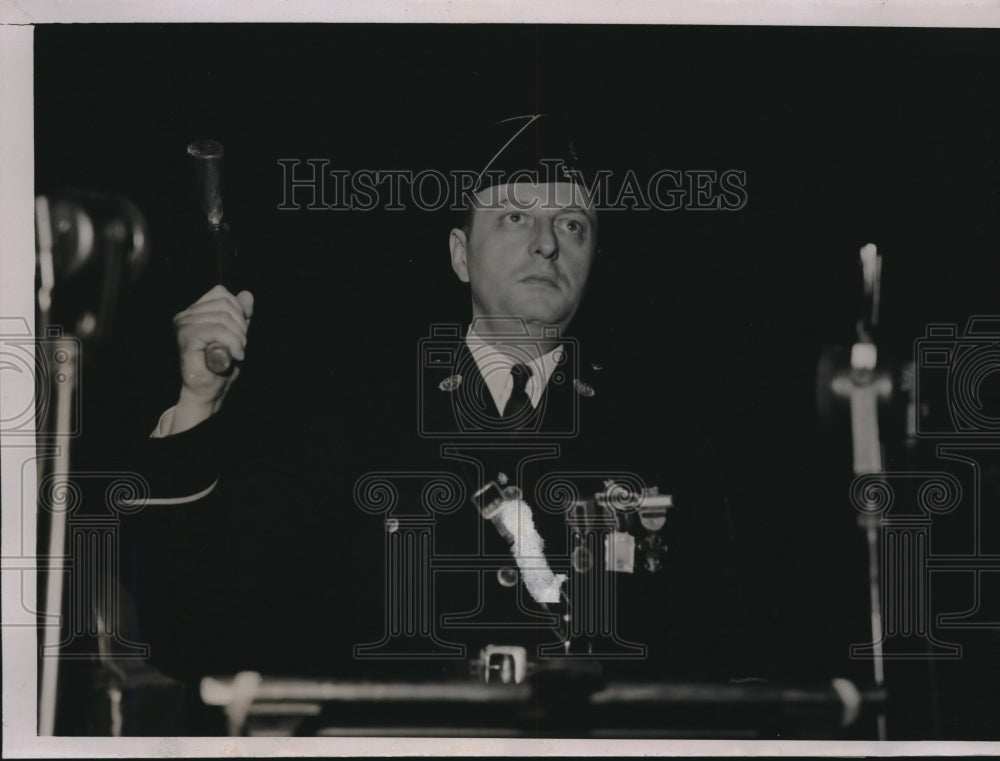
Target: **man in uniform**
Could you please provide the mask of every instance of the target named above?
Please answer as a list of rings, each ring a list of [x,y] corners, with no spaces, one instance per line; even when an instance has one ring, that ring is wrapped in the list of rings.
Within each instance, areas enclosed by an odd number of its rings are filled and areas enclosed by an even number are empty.
[[[271,673],[412,675],[417,663],[435,674],[468,673],[468,661],[504,648],[518,648],[526,660],[544,665],[589,658],[609,672],[661,678],[726,678],[734,641],[730,521],[716,466],[696,419],[663,389],[635,388],[627,376],[588,360],[583,340],[569,334],[598,251],[598,221],[574,144],[537,115],[498,122],[495,154],[482,167],[463,222],[448,234],[452,270],[470,288],[472,324],[430,326],[412,372],[339,390],[287,446],[264,459],[221,474],[217,452],[228,447],[223,401],[239,373],[216,376],[204,364],[205,347],[222,343],[239,363],[245,354],[254,298],[217,287],[175,317],[183,383],[177,405],[162,415],[143,466],[156,492],[152,504],[132,518],[127,546],[140,548],[131,594],[138,599],[140,635],[153,642],[155,658],[165,670],[188,676],[252,668]]]

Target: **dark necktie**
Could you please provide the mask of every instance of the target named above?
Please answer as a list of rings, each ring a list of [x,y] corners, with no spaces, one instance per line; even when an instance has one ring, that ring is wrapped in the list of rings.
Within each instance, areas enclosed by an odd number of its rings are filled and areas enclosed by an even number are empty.
[[[531,368],[521,363],[516,363],[511,368],[511,375],[513,379],[513,385],[511,394],[506,403],[501,417],[506,420],[516,416],[530,406],[530,399],[526,391],[526,385],[532,374]]]

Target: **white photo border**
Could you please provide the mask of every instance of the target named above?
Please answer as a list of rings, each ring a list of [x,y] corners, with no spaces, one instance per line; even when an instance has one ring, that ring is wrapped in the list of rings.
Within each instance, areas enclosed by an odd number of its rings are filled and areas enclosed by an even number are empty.
[[[1000,4],[992,0],[955,3],[863,0],[810,2],[664,2],[621,0],[614,4],[560,0],[538,5],[521,0],[452,2],[444,0],[390,0],[376,4],[357,1],[317,2],[171,0],[154,4],[108,0],[60,1],[22,0],[0,8],[0,231],[0,317],[23,317],[32,325],[34,308],[34,250],[33,25],[60,23],[284,22],[315,23],[536,23],[919,27],[1000,28]],[[79,738],[36,736],[36,627],[3,627],[3,755],[10,758],[99,757],[275,756],[444,754],[471,755],[764,755],[990,755],[1000,752],[1000,744],[977,742],[844,742],[724,741],[369,738]],[[34,548],[35,526],[19,524],[33,513],[33,445],[8,440],[1,442],[3,600],[5,620],[14,590],[33,605],[35,592],[33,572],[23,574],[16,562],[25,546]],[[33,394],[32,377],[7,378],[0,399],[0,419],[6,419],[12,401]],[[31,482],[21,494],[22,474]]]

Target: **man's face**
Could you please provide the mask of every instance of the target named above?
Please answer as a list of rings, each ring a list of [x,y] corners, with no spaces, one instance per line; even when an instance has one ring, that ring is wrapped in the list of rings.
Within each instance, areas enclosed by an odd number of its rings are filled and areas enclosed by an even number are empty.
[[[579,306],[596,248],[596,213],[586,203],[579,187],[568,183],[541,185],[519,183],[483,190],[479,197],[485,207],[475,210],[471,230],[453,229],[450,241],[453,268],[460,279],[471,284],[473,317],[494,316],[521,317],[531,326],[558,325],[565,330]]]

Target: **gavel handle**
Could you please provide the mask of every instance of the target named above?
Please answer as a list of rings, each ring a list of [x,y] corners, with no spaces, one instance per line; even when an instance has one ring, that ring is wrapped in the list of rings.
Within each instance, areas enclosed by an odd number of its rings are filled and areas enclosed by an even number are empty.
[[[228,348],[221,344],[216,342],[212,342],[205,347],[205,362],[206,366],[212,373],[222,376],[228,375],[232,371],[233,360]]]
[[[200,193],[201,206],[209,232],[214,244],[214,254],[219,271],[220,282],[224,280],[223,273],[227,260],[234,255],[227,241],[228,225],[223,221],[224,217],[222,194],[222,175],[221,162],[225,152],[221,143],[213,140],[196,140],[187,145],[187,154],[194,158]],[[230,373],[233,365],[233,360],[228,348],[214,341],[205,347],[205,363],[207,368],[216,375],[226,375]]]

